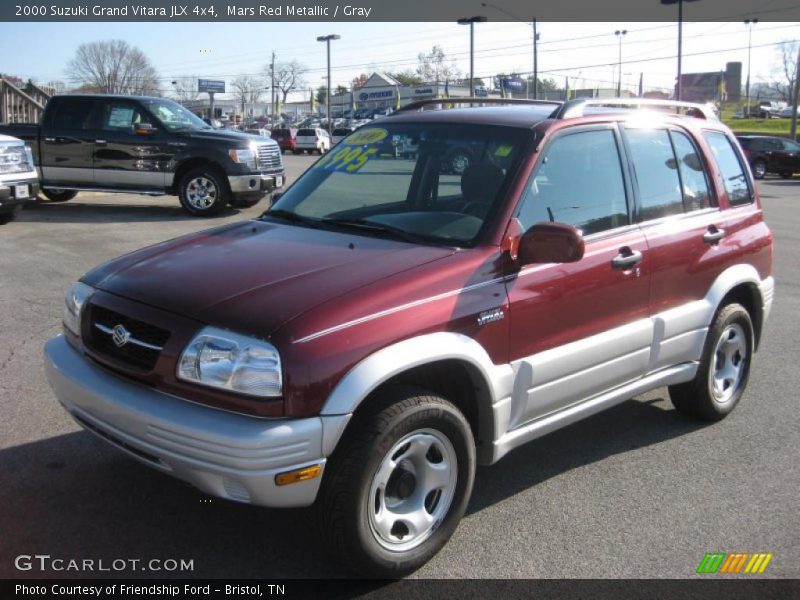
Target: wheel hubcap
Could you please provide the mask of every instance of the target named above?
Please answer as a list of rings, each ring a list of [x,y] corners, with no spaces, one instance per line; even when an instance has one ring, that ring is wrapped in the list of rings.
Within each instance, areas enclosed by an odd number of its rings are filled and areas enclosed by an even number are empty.
[[[757,163],[755,167],[755,174],[760,177],[764,176],[766,172],[766,168],[764,164],[762,163]]]
[[[712,361],[712,368],[710,374],[710,389],[712,397],[719,403],[726,403],[731,399],[740,387],[745,371],[748,352],[747,338],[743,329],[740,325],[734,323],[725,328],[716,345]]]
[[[384,457],[372,480],[368,507],[370,528],[375,538],[384,548],[394,551],[407,551],[420,545],[434,533],[447,514],[454,496],[457,478],[457,457],[453,446],[449,439],[439,431],[424,429],[410,433],[397,442]]]
[[[205,177],[197,177],[189,182],[186,189],[186,196],[189,203],[193,208],[200,210],[206,209],[213,205],[217,198],[217,189],[213,181]]]

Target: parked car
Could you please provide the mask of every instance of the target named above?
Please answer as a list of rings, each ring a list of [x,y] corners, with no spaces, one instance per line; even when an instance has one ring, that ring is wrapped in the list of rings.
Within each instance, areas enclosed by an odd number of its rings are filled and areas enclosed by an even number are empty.
[[[5,224],[14,218],[16,212],[27,199],[36,197],[39,190],[38,174],[35,167],[31,150],[22,140],[6,135],[0,135],[0,224]]]
[[[436,554],[453,534],[470,500],[477,464],[491,465],[518,446],[652,389],[666,386],[677,411],[709,422],[723,419],[741,402],[773,297],[772,236],[763,218],[758,193],[732,132],[718,120],[663,113],[591,112],[592,100],[561,103],[399,113],[356,131],[308,169],[262,217],[167,241],[106,263],[85,274],[66,294],[63,333],[45,344],[46,375],[61,404],[81,425],[145,464],[228,500],[273,507],[316,506],[320,532],[334,556],[364,575],[397,576],[412,571]],[[419,140],[416,160],[376,158],[378,145],[395,136]],[[463,145],[476,149],[474,161],[459,176],[442,170],[445,156]]]
[[[271,137],[271,133],[268,129],[253,127],[248,127],[243,130],[246,134],[269,138]]]
[[[796,172],[800,172],[800,144],[784,138],[768,136],[744,136],[737,136],[756,179],[763,179],[767,173],[776,173],[785,178],[790,178]]]
[[[793,113],[796,112],[797,115],[800,116],[800,107],[794,109],[791,105],[782,109],[778,113],[779,118],[791,118]]]
[[[273,140],[225,130],[215,130],[181,105],[163,98],[107,95],[63,95],[54,97],[46,104],[41,125],[0,125],[0,132],[21,138],[31,146],[44,195],[53,201],[69,201],[80,191],[99,191],[156,195],[177,195],[184,209],[192,215],[213,216],[229,204],[238,207],[254,206],[265,194],[282,187],[285,175],[279,148]]]
[[[331,140],[332,144],[335,145],[339,143],[343,139],[352,133],[353,129],[349,127],[338,127],[333,130]]]
[[[321,155],[331,149],[331,140],[328,132],[324,129],[318,127],[316,128],[302,128],[297,131],[295,149],[296,155],[304,151],[308,153],[317,152]]]
[[[293,152],[296,150],[296,141],[297,129],[293,128],[274,128],[271,133],[271,138],[277,142],[282,152],[290,151]]]

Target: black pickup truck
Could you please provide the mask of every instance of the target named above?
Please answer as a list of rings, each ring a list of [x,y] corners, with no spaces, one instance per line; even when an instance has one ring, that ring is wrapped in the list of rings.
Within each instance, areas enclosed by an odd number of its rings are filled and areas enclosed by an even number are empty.
[[[228,204],[237,207],[253,206],[267,194],[283,186],[285,175],[280,149],[272,139],[237,132],[214,129],[179,104],[165,98],[104,95],[60,95],[49,99],[40,125],[0,125],[0,133],[20,138],[32,148],[35,162],[40,171],[42,193],[52,201],[65,201],[74,197],[78,191],[95,191],[178,196],[184,209],[193,215],[208,216],[216,214]]]

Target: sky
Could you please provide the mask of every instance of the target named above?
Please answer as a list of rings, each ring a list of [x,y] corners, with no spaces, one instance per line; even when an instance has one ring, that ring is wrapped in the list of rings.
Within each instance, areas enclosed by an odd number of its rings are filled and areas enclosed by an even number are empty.
[[[392,71],[415,69],[418,53],[428,51],[438,43],[464,73],[469,71],[469,29],[454,23],[217,23],[5,23],[0,24],[0,71],[44,83],[55,80],[71,83],[65,67],[80,43],[120,38],[142,49],[159,72],[162,92],[169,94],[174,78],[187,76],[231,80],[241,74],[261,76],[274,50],[278,61],[298,60],[309,69],[306,75],[309,89],[323,84],[326,66],[325,45],[315,41],[318,35],[339,34],[342,39],[332,42],[332,84],[349,86],[354,77],[377,70]],[[539,23],[539,78],[553,77],[562,88],[566,77],[570,77],[570,88],[613,87],[616,83],[619,46],[614,30],[628,30],[622,41],[623,63],[623,88],[638,90],[639,75],[643,73],[645,89],[670,90],[676,74],[677,24],[663,23]],[[493,21],[475,25],[475,76],[486,79],[499,72],[532,72],[532,30],[529,23]],[[739,22],[684,23],[683,73],[723,70],[727,61],[741,61],[746,78],[748,35],[745,25]],[[785,40],[800,40],[800,23],[760,22],[752,30],[752,83],[771,79],[780,62],[776,44]]]

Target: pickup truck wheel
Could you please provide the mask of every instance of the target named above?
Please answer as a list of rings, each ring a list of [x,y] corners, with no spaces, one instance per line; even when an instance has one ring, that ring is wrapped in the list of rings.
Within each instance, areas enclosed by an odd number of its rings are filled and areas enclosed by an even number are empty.
[[[462,413],[445,399],[416,388],[397,388],[388,393],[377,405],[364,414],[357,413],[339,445],[327,465],[317,506],[318,518],[322,535],[333,555],[344,561],[359,574],[380,577],[397,577],[419,568],[441,549],[454,532],[466,508],[473,487],[475,468],[475,446],[470,427]]]
[[[728,415],[738,403],[747,385],[752,357],[754,350],[754,335],[752,321],[746,309],[736,302],[725,306],[718,313],[708,333],[696,377],[691,382],[669,386],[669,392],[673,404],[678,411],[690,416],[710,421],[718,421]]]
[[[0,225],[6,224],[13,220],[16,216],[17,210],[8,210],[10,211],[0,212]]]
[[[57,189],[45,189],[41,191],[45,197],[52,202],[64,202],[68,201],[72,199],[77,195],[77,191]]]
[[[761,160],[757,160],[752,163],[752,167],[753,175],[755,179],[763,179],[767,172],[767,167],[765,162]]]
[[[216,170],[208,167],[201,167],[192,170],[185,174],[180,183],[179,190],[179,199],[184,209],[191,214],[198,216],[213,216],[219,213],[227,204],[229,195],[226,184],[222,176],[218,174]]]

